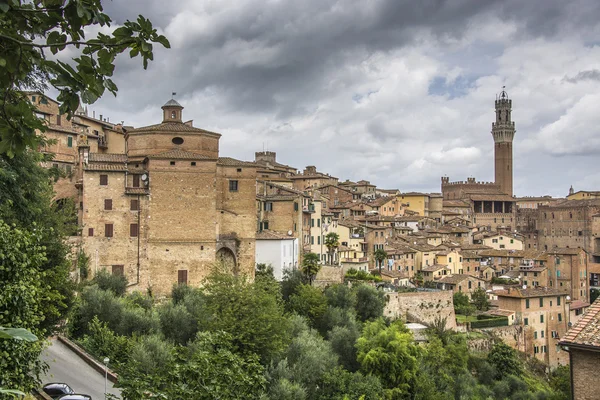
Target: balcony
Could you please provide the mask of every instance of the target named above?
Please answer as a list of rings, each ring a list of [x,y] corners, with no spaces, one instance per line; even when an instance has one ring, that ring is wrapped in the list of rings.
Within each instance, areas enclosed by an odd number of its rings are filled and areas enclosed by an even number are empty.
[[[303,212],[312,213],[316,212],[315,211],[315,209],[314,204],[311,204],[307,206],[303,206]]]
[[[99,136],[98,139],[98,147],[101,148],[108,148],[107,139],[105,136]]]

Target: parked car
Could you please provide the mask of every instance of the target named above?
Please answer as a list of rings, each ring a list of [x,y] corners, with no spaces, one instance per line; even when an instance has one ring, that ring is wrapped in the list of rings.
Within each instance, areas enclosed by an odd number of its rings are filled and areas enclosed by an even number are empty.
[[[44,385],[42,389],[49,396],[53,399],[57,399],[59,397],[63,395],[70,395],[75,393],[73,389],[69,385],[65,383],[49,383]]]
[[[57,398],[57,400],[92,400],[92,397],[88,395],[82,394],[65,394],[67,395],[63,395]]]

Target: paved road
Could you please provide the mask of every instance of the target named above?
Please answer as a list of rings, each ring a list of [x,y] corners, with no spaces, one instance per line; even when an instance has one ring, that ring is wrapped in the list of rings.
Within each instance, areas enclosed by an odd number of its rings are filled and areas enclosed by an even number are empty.
[[[63,382],[69,384],[76,392],[91,395],[93,400],[100,400],[104,399],[104,391],[105,377],[87,364],[67,347],[62,343],[55,339],[53,339],[50,346],[42,352],[42,359],[46,361],[50,368],[46,375],[41,378],[43,384],[50,382]],[[107,385],[107,391],[120,397],[120,390],[113,387],[112,383],[108,380]]]

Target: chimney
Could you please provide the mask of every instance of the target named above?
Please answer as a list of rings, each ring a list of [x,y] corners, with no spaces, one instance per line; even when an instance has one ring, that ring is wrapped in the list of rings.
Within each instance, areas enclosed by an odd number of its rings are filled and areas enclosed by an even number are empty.
[[[99,120],[102,121],[103,120],[103,116],[101,113],[99,116]]]
[[[95,109],[93,112],[93,117],[95,120]]]

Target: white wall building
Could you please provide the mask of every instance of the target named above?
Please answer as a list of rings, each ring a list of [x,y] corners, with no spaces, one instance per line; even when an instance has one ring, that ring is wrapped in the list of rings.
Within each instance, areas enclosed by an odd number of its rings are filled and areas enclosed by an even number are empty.
[[[298,269],[298,254],[299,250],[298,243],[298,239],[282,233],[265,230],[256,234],[255,260],[257,264],[266,264],[272,266],[275,279],[282,281],[284,269]]]

